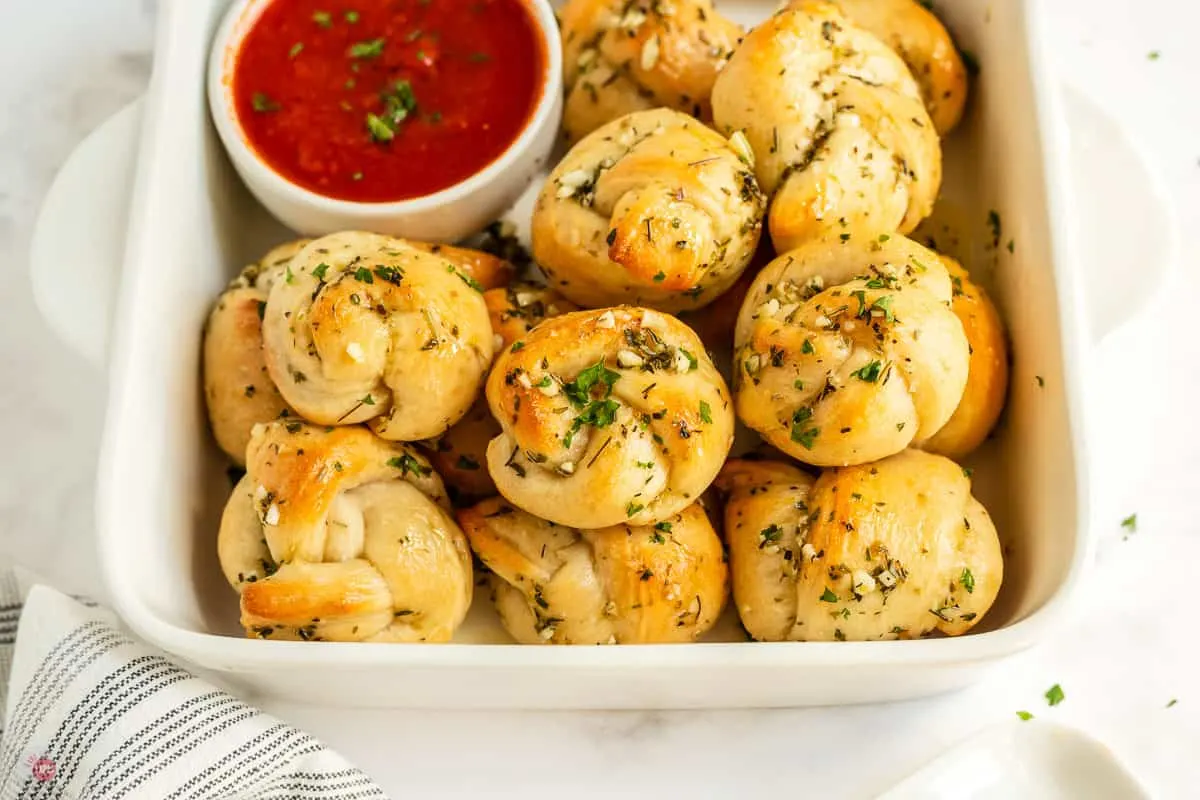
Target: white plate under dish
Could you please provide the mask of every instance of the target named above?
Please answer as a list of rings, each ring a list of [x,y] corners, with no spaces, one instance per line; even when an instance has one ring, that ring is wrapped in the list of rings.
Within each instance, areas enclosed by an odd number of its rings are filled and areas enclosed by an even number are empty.
[[[129,625],[147,640],[201,666],[221,671],[244,688],[316,703],[372,706],[597,708],[770,706],[891,700],[931,694],[963,685],[999,659],[1027,647],[1054,628],[1087,560],[1086,492],[1080,398],[1082,282],[1068,248],[1066,132],[1045,68],[1046,46],[1032,0],[994,4],[945,0],[938,6],[956,36],[983,64],[966,121],[945,143],[946,185],[931,232],[993,289],[1010,325],[1014,355],[1013,383],[1005,420],[994,439],[969,462],[975,469],[976,492],[992,513],[1006,548],[1006,583],[980,631],[960,638],[868,643],[747,643],[730,615],[702,644],[608,647],[522,647],[508,641],[482,592],[453,644],[435,646],[257,641],[240,637],[235,596],[222,579],[215,557],[216,523],[229,489],[223,462],[206,430],[198,367],[201,328],[211,301],[238,267],[287,235],[248,195],[231,171],[207,118],[202,85],[209,42],[226,0],[174,0],[161,7],[155,68],[147,98],[112,350],[110,395],[98,490],[98,525],[103,568],[114,605]],[[722,5],[736,20],[752,23],[773,11],[774,2],[743,0]],[[989,248],[988,209],[998,209],[1013,250]],[[527,224],[529,195],[513,213]]]
[[[1014,721],[988,728],[957,745],[881,796],[879,800],[1071,800],[1081,797],[1090,800],[1148,800],[1149,794],[1104,745],[1070,728],[1043,721],[1023,722]]]

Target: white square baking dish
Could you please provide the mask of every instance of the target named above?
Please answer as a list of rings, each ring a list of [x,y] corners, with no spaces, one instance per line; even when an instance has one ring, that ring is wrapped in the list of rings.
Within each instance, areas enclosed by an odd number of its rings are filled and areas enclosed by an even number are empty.
[[[103,571],[118,612],[139,635],[186,660],[222,673],[243,689],[319,703],[372,706],[576,708],[682,708],[830,704],[911,698],[961,687],[989,665],[1038,641],[1056,625],[1087,561],[1086,484],[1081,437],[1079,281],[1070,258],[1063,127],[1046,72],[1046,45],[1033,1],[940,0],[936,8],[958,40],[982,64],[965,121],[946,143],[946,183],[931,234],[992,288],[1009,324],[1013,350],[1013,380],[1006,417],[994,438],[973,459],[976,491],[995,519],[1007,552],[1005,585],[984,626],[964,638],[868,643],[746,643],[732,613],[700,644],[605,647],[535,647],[510,645],[482,591],[454,643],[439,646],[259,641],[242,638],[235,595],[222,579],[215,555],[216,526],[231,484],[206,427],[199,373],[200,333],[211,301],[237,269],[288,234],[255,203],[233,173],[209,120],[204,91],[209,42],[228,0],[171,0],[162,4],[153,77],[148,94],[111,365],[111,386],[98,492],[98,523]],[[753,23],[773,11],[772,0],[726,0],[721,9],[742,23]],[[1008,248],[993,246],[988,210],[998,210]],[[526,223],[529,196],[512,217]]]

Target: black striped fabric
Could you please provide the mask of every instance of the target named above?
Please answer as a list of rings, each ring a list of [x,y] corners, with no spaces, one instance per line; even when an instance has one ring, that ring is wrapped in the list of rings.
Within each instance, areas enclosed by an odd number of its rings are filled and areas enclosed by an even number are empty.
[[[108,621],[102,609],[88,606],[45,587],[34,587],[22,611],[14,584],[0,576],[0,670],[11,666],[0,751],[0,800],[118,800],[125,798],[164,800],[379,800],[387,797],[367,776],[312,737],[261,712],[196,677],[149,648],[129,638]]]

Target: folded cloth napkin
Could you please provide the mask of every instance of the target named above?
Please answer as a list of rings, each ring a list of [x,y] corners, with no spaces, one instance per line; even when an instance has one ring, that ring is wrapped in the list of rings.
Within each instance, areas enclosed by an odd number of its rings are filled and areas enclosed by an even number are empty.
[[[0,747],[0,800],[116,800],[120,798],[270,799],[313,798],[344,800],[386,800],[387,795],[362,772],[309,735],[259,711],[184,670],[166,657],[126,635],[104,610],[40,585],[32,588],[22,607],[20,587],[10,571],[0,572],[0,698],[4,703],[4,726]]]

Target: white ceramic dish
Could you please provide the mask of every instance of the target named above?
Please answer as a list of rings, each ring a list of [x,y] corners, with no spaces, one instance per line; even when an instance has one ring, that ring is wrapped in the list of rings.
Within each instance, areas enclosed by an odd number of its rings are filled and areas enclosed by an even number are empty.
[[[156,63],[148,96],[113,347],[112,380],[97,500],[103,571],[117,609],[136,632],[164,649],[228,676],[243,687],[318,703],[452,707],[678,707],[825,704],[901,699],[945,691],[967,683],[989,665],[1051,632],[1077,582],[1088,552],[1080,393],[1081,285],[1069,252],[1065,129],[1045,71],[1045,44],[1032,1],[995,4],[945,0],[938,7],[959,41],[984,64],[966,121],[945,145],[947,184],[931,232],[992,288],[1010,325],[1014,356],[1013,383],[1005,420],[994,439],[974,459],[976,491],[996,520],[1007,551],[1006,580],[999,599],[978,632],[961,638],[879,643],[745,643],[730,617],[701,645],[553,648],[510,646],[482,592],[453,645],[432,646],[270,642],[241,639],[236,600],[219,573],[214,550],[216,523],[229,488],[222,461],[206,431],[198,372],[199,335],[210,301],[239,266],[287,235],[247,193],[225,161],[200,93],[210,38],[226,5],[225,0],[176,0],[162,6]],[[743,0],[722,7],[741,22],[752,23],[773,11],[774,2]],[[1003,241],[1014,240],[1013,251],[989,248],[988,209],[1000,211]],[[511,214],[526,223],[531,200],[528,193]]]
[[[528,123],[513,143],[493,162],[456,185],[430,195],[397,202],[359,203],[325,197],[292,183],[266,165],[252,150],[234,111],[231,75],[240,43],[272,0],[234,0],[229,6],[213,39],[206,77],[210,110],[220,137],[238,173],[256,199],[293,230],[306,235],[322,235],[342,230],[367,230],[434,241],[453,242],[477,232],[510,208],[545,166],[555,142],[562,111],[562,55],[555,17],[548,0],[524,0],[545,44],[546,76],[541,95]]]

